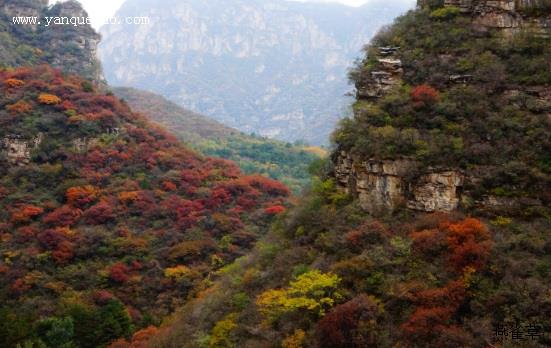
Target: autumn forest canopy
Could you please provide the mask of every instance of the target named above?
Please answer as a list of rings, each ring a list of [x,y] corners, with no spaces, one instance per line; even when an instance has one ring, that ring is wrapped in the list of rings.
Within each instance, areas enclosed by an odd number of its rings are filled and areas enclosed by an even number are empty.
[[[348,74],[356,92],[351,116],[343,118],[332,137],[331,154],[325,157],[322,149],[246,135],[150,93],[106,85],[89,44],[97,38],[92,29],[71,28],[64,34],[11,27],[4,22],[14,0],[0,1],[0,312],[0,347],[15,348],[369,348],[549,347],[551,342],[551,56],[550,7],[547,0],[503,2],[425,0],[377,34]],[[58,13],[81,6],[69,1],[40,11]],[[68,44],[62,57],[46,46]],[[25,0],[25,6],[40,7],[43,1]]]

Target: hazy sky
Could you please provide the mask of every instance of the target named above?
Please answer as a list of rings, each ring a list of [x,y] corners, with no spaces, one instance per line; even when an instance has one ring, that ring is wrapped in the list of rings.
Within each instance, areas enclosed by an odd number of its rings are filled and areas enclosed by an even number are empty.
[[[92,20],[95,27],[98,28],[110,17],[114,15],[115,13],[125,0],[79,0],[84,6]],[[363,4],[368,2],[370,0],[295,0],[298,1],[304,1],[327,2],[339,2],[351,6],[359,6]],[[57,2],[61,0],[49,0],[52,2]],[[411,0],[412,2],[415,0]]]

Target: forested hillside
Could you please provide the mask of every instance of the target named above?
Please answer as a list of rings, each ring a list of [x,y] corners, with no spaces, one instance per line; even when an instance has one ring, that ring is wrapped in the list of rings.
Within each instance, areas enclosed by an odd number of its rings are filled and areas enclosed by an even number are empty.
[[[158,95],[152,93],[131,88],[113,88],[114,93],[128,103],[132,109],[145,115],[150,119],[162,125],[176,135],[190,147],[206,155],[223,158],[236,162],[246,174],[262,174],[285,183],[296,194],[300,193],[310,182],[309,166],[326,155],[322,148],[301,146],[251,135],[247,135],[229,127],[223,125],[205,116],[194,113],[175,104]]]
[[[194,294],[209,286],[209,275],[249,250],[276,214],[285,211],[287,189],[284,185],[261,176],[244,176],[236,164],[225,160],[204,157],[181,145],[176,138],[132,111],[116,97],[99,92],[87,81],[44,66],[36,68],[0,69],[0,137],[2,144],[0,163],[0,255],[0,335],[3,347],[105,347],[117,339],[129,338],[135,331],[160,324],[163,318]]]
[[[148,342],[152,347],[440,347],[546,347],[551,345],[550,257],[551,247],[551,172],[549,155],[551,151],[550,32],[551,7],[548,1],[433,1],[419,1],[419,8],[402,17],[376,37],[351,75],[357,89],[354,117],[344,121],[334,134],[336,150],[330,163],[319,169],[310,194],[278,220],[253,253],[222,269],[212,287],[182,308],[172,321]]]

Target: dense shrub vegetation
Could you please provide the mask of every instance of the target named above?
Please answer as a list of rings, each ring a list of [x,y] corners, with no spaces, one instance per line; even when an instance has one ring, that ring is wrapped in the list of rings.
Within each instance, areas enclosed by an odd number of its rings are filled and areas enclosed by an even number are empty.
[[[0,339],[3,347],[105,347],[116,340],[120,346],[126,340],[143,340],[156,330],[150,325],[157,325],[193,292],[209,286],[208,275],[248,251],[274,217],[285,210],[288,189],[282,184],[262,176],[244,176],[236,164],[225,160],[203,157],[181,145],[174,137],[135,114],[123,103],[115,97],[94,91],[86,81],[43,67],[0,70],[0,138],[29,143],[31,164],[20,166],[11,163],[5,153],[0,159],[0,255]]]

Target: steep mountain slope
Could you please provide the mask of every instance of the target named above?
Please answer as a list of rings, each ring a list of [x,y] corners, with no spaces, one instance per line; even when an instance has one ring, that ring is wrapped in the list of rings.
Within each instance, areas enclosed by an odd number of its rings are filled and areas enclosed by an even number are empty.
[[[547,347],[551,345],[550,255],[551,249],[551,170],[549,156],[551,152],[550,33],[551,4],[547,1],[420,1],[420,8],[398,19],[394,25],[378,35],[368,48],[366,57],[351,74],[358,90],[354,117],[343,122],[334,135],[338,149],[326,169],[321,167],[311,193],[275,224],[253,253],[222,269],[212,287],[182,308],[171,323],[149,341],[151,347],[439,347]]]
[[[51,25],[47,27],[44,17],[87,17],[86,13],[78,2],[72,0],[58,3],[48,8],[48,0],[0,0],[0,66],[11,66],[34,65],[46,63],[68,72],[77,74],[97,82],[103,82],[103,78],[100,64],[96,57],[96,51],[100,36],[88,25]],[[37,17],[37,24],[14,24],[14,17]]]
[[[283,182],[294,192],[298,194],[311,182],[308,167],[326,153],[322,148],[305,147],[268,139],[246,135],[206,117],[184,109],[160,96],[151,93],[130,88],[113,88],[114,93],[125,100],[133,110],[142,113],[152,120],[159,123],[176,135],[192,148],[206,155],[223,158],[236,162],[246,174],[262,174]]]
[[[253,133],[288,141],[303,140],[317,144],[324,144],[340,115],[345,112],[349,88],[344,75],[365,42],[381,27],[407,8],[411,1],[376,1],[358,9],[335,4],[306,3],[278,0],[210,0],[176,1],[128,0],[117,14],[122,18],[129,16],[148,16],[152,23],[148,25],[109,25],[102,28],[103,41],[100,47],[100,54],[108,81],[114,85],[130,86],[158,93],[186,108],[214,118],[223,123],[247,133]]]
[[[142,113],[149,116],[154,121],[163,125],[174,133],[180,135],[187,143],[193,143],[202,139],[215,139],[219,138],[223,139],[232,136],[238,135],[239,131],[235,130],[207,117],[185,109],[159,95],[149,92],[129,87],[116,87],[112,89],[114,94],[128,103],[134,111]]]
[[[273,216],[284,210],[283,203],[289,191],[282,184],[260,176],[243,176],[236,165],[228,161],[203,157],[181,145],[174,137],[135,114],[115,97],[99,93],[85,81],[44,66],[39,68],[21,68],[0,71],[0,137],[1,141],[0,176],[0,254],[1,339],[3,347],[14,347],[18,344],[40,347],[103,347],[119,337],[127,337],[135,330],[160,321],[176,306],[181,305],[194,287],[201,288],[201,283],[209,273],[240,255],[251,246]]]

